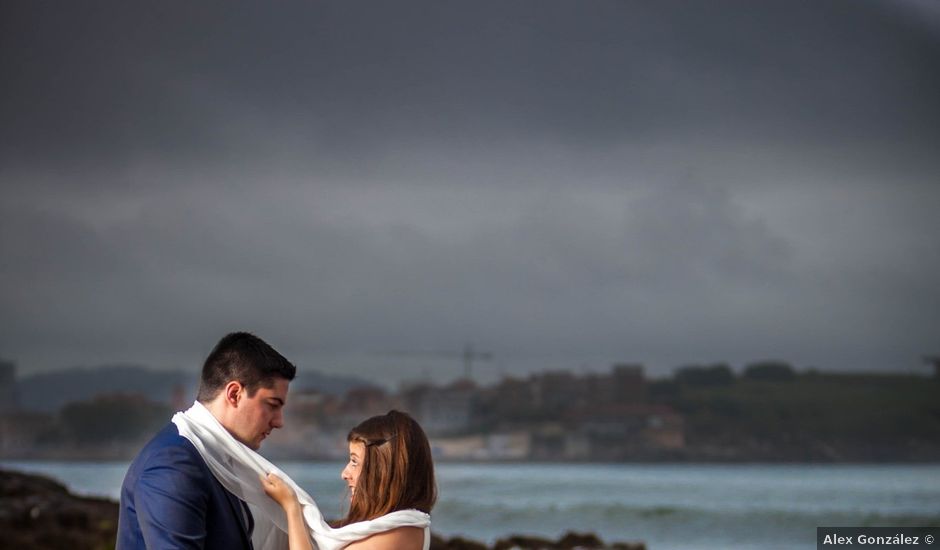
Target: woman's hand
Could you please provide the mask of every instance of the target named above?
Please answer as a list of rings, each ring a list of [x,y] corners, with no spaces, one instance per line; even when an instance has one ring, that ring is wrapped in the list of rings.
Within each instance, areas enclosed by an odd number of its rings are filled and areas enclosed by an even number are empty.
[[[295,493],[290,486],[285,483],[282,479],[273,473],[261,477],[262,486],[266,494],[278,503],[282,508],[287,509],[293,505],[299,505],[299,501]]]
[[[260,476],[262,487],[266,494],[278,503],[284,510],[287,518],[288,526],[289,550],[314,550],[299,501],[293,489],[275,474],[270,473],[265,476]]]

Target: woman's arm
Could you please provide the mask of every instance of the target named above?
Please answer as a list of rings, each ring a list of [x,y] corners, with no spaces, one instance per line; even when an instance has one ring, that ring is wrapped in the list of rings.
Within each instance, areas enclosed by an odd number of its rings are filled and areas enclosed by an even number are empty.
[[[289,550],[314,550],[303,516],[302,507],[293,490],[276,475],[271,473],[261,478],[262,486],[266,494],[277,502],[285,511],[288,523]]]
[[[354,542],[345,547],[345,550],[422,550],[424,541],[424,529],[413,527],[401,527],[373,535],[363,540]],[[290,550],[294,550],[292,546]]]

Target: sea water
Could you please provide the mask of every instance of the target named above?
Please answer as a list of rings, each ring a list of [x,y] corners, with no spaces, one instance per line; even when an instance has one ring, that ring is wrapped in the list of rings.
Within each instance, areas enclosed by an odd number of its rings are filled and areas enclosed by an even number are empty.
[[[433,530],[447,537],[458,535],[488,543],[515,533],[557,538],[568,531],[593,532],[606,541],[645,541],[651,550],[815,548],[816,526],[940,526],[940,465],[764,465],[662,464],[437,464],[439,500],[432,514]],[[49,475],[63,482],[76,493],[117,498],[128,463],[38,462],[5,462],[0,467]],[[285,462],[279,465],[316,499],[327,517],[341,517],[346,499],[345,485],[339,478],[341,463]]]

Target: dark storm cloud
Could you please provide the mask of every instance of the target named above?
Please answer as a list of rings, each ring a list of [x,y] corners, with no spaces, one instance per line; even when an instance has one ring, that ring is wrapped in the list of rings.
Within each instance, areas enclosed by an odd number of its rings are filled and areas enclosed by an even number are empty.
[[[940,85],[937,38],[899,18],[888,18],[888,6],[870,3],[737,3],[715,4],[594,2],[588,6],[574,3],[516,3],[332,4],[300,3],[275,9],[249,4],[224,6],[89,4],[26,9],[5,17],[3,67],[8,80],[4,94],[4,150],[7,161],[26,155],[111,159],[146,153],[231,162],[243,139],[240,121],[276,132],[278,124],[294,124],[314,156],[349,158],[351,149],[381,147],[405,138],[464,146],[473,141],[518,137],[584,144],[671,139],[688,134],[718,138],[899,139],[936,134],[940,107],[928,100]]]
[[[907,368],[936,341],[940,256],[936,249],[940,126],[940,37],[935,10],[921,2],[706,3],[553,2],[441,3],[152,4],[90,3],[60,5],[4,3],[0,53],[2,71],[0,153],[3,332],[0,349],[28,368],[120,358],[167,364],[192,361],[224,330],[248,326],[315,363],[318,351],[452,347],[473,339],[505,356],[639,359],[661,367],[694,360],[749,360],[771,355],[826,367]]]

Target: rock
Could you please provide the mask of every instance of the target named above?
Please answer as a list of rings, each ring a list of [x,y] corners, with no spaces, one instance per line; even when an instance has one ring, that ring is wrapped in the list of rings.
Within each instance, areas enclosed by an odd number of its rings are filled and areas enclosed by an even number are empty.
[[[498,539],[492,550],[510,550],[514,549],[535,550],[554,550],[559,547],[552,541],[538,537],[524,536],[517,535],[504,539]]]
[[[570,532],[561,537],[556,547],[565,549],[586,548],[603,548],[604,544],[595,534],[582,534]]]
[[[0,470],[0,534],[0,550],[12,549],[51,550],[99,550],[113,548],[116,536],[118,504],[110,500],[90,497],[80,497],[70,494],[63,485],[44,477]]]
[[[534,536],[525,536],[517,535],[497,540],[492,548],[475,541],[471,541],[458,537],[448,540],[432,534],[431,550],[646,550],[645,544],[641,542],[619,542],[608,545],[594,534],[569,532],[556,541]]]
[[[430,550],[490,550],[487,546],[479,542],[465,539],[459,537],[455,537],[448,540],[432,533],[431,538]]]

